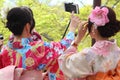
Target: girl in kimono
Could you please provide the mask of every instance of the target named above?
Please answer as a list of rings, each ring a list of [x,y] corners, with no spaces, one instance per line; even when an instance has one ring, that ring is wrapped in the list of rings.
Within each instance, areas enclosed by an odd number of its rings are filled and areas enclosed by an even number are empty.
[[[81,27],[79,28],[79,32],[76,38],[73,43],[65,52],[65,53],[60,56],[58,62],[59,60],[59,64],[60,68],[67,77],[71,80],[77,78],[77,80],[120,80],[120,49],[117,44],[117,42],[115,39],[111,39],[111,37],[115,35],[120,29],[120,20],[119,22],[116,18],[116,15],[114,11],[110,8],[105,6],[98,7],[98,6],[93,9],[89,16],[89,19],[87,23],[86,22],[82,22],[80,25],[86,27]],[[86,48],[79,52],[77,49],[77,47],[80,42],[85,35],[87,28],[89,33],[90,37],[96,40],[95,44],[92,47]]]
[[[40,34],[34,29],[31,31],[31,40],[35,41],[42,40],[42,38]],[[20,7],[23,9],[31,15],[31,16],[34,17],[33,13],[31,9],[28,7],[24,6]],[[32,23],[31,26],[35,27],[33,26],[35,26],[35,22],[34,18],[32,19]],[[12,40],[14,39],[14,35],[12,34],[9,39]]]
[[[10,65],[13,65],[17,67],[18,68],[23,68],[27,70],[27,71],[32,73],[33,70],[33,73],[37,71],[40,72],[44,72],[46,69],[48,73],[49,80],[64,80],[64,76],[63,76],[62,72],[60,72],[57,59],[62,53],[63,55],[64,50],[65,50],[69,47],[71,43],[74,39],[74,34],[80,20],[76,15],[75,17],[72,13],[71,20],[71,22],[69,27],[69,31],[65,38],[58,42],[54,42],[54,41],[49,43],[42,40],[34,41],[31,38],[31,33],[34,28],[33,23],[33,16],[22,7],[15,7],[10,10],[7,15],[7,20],[6,27],[13,33],[14,37],[13,39],[8,41],[8,43],[4,48],[0,55],[0,68],[2,69]],[[42,80],[37,78],[43,74],[36,75],[34,74],[29,76],[31,78],[28,80]],[[3,76],[0,76],[0,79],[4,80],[5,79],[1,78]],[[17,80],[19,80],[18,78]]]

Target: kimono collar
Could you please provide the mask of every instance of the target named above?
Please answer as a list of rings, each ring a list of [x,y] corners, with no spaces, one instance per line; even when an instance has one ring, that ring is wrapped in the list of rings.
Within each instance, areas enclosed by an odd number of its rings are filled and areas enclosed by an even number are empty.
[[[115,46],[116,44],[116,40],[110,40],[112,41],[105,40],[101,40],[103,41],[98,41],[93,45],[92,50],[96,52],[94,53],[97,53],[99,55],[107,56],[110,52]]]
[[[8,41],[8,46],[13,49],[20,49],[28,45],[30,45],[28,44],[32,41],[31,38],[22,38],[21,41],[15,41],[15,43],[12,39],[12,41]]]

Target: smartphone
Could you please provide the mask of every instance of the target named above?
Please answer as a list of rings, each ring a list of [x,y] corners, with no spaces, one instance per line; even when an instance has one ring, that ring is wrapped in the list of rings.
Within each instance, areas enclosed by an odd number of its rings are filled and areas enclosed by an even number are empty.
[[[64,3],[65,11],[72,13],[70,12],[74,11],[74,13],[79,14],[79,8],[78,4],[70,3]]]

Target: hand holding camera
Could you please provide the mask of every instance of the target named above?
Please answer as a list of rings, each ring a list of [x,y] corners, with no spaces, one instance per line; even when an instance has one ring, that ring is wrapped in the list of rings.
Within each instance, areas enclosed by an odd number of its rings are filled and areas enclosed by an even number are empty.
[[[66,28],[62,38],[63,39],[67,31],[69,26],[70,26],[70,31],[75,32],[75,30],[79,21],[79,18],[74,16],[73,15],[72,11],[73,12],[77,14],[79,14],[79,8],[78,4],[70,3],[64,3],[65,11],[72,13],[71,20],[70,19],[69,23]],[[78,21],[77,22],[77,20],[78,20]],[[72,28],[72,26],[73,26],[73,27]]]
[[[74,12],[72,12],[71,17],[71,21],[69,27],[70,31],[75,32],[75,31],[78,26],[80,22],[80,18],[79,17],[74,15]]]

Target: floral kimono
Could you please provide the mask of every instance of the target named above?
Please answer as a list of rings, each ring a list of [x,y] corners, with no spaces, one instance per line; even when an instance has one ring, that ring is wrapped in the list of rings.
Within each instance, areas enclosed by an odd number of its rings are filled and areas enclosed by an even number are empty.
[[[70,78],[71,80],[75,78],[80,78],[75,80],[120,80],[120,61],[119,63],[120,59],[120,49],[117,45],[115,41],[109,41],[105,40],[103,41],[97,41],[91,48],[87,48],[80,52],[77,52],[77,49],[73,46],[69,47],[65,52],[66,53],[60,56],[58,61],[60,66],[60,68],[66,76]]]
[[[40,34],[38,32],[34,31],[33,31],[31,35],[31,39],[34,41],[38,41],[43,39],[42,38]],[[14,35],[12,34],[9,39],[11,42],[14,38]]]
[[[11,39],[8,43],[8,45],[6,45],[0,55],[0,68],[3,68],[9,65],[13,65],[19,68],[23,68],[29,70],[36,70],[43,71],[43,72],[47,70],[48,72],[48,74],[49,80],[64,80],[64,77],[58,66],[58,62],[57,60],[60,55],[63,54],[64,50],[69,47],[71,43],[74,39],[74,34],[73,32],[69,32],[64,39],[59,42],[54,42],[48,43],[41,40],[39,41],[32,41],[31,38],[22,38],[22,40],[21,41],[17,41],[15,42],[12,40]]]

